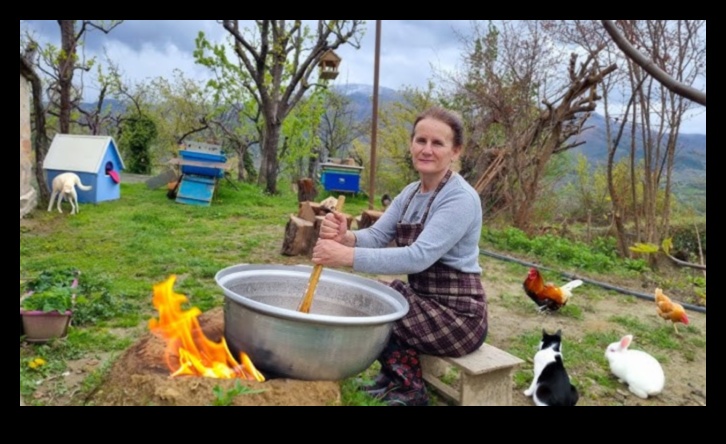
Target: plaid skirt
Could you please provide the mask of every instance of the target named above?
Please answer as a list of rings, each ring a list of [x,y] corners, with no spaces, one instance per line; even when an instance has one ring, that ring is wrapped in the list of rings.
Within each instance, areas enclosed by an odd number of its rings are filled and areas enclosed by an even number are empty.
[[[409,275],[407,284],[400,280],[393,280],[389,285],[404,296],[409,303],[410,309],[404,317],[394,323],[392,335],[396,340],[425,354],[456,357],[465,355],[478,349],[485,341],[488,328],[487,302],[479,274],[463,273],[438,262],[428,269],[420,273]]]

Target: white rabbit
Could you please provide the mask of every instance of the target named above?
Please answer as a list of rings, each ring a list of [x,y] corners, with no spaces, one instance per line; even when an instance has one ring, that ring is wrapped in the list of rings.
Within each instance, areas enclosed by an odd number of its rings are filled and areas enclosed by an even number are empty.
[[[627,383],[630,391],[637,396],[644,399],[662,392],[665,382],[665,376],[661,365],[654,357],[641,350],[629,350],[633,335],[624,335],[620,340],[609,345],[606,350],[605,356],[609,362],[611,372],[622,382]]]

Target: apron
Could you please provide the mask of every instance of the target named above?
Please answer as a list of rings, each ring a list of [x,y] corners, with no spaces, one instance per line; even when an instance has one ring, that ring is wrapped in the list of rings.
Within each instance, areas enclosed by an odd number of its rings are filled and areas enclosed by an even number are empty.
[[[408,284],[396,279],[390,285],[406,298],[410,306],[409,312],[400,320],[394,323],[393,336],[401,343],[409,346],[424,354],[459,357],[477,350],[483,343],[486,337],[488,324],[486,296],[478,273],[463,273],[444,264],[439,260],[427,269],[417,273],[408,275]],[[429,200],[420,223],[402,223],[401,221],[420,186],[409,196],[396,229],[396,242],[399,247],[412,245],[422,231],[431,206],[436,196],[451,177],[453,171],[449,170]]]
[[[396,279],[389,285],[405,297],[410,307],[408,313],[394,324],[391,337],[378,359],[381,364],[381,372],[378,378],[384,400],[390,405],[428,405],[428,396],[422,375],[419,353],[433,355],[459,357],[475,351],[483,344],[487,333],[487,304],[479,273],[463,273],[444,264],[439,260],[426,270],[408,276],[408,284]],[[396,242],[399,247],[412,245],[422,231],[431,206],[436,196],[448,181],[452,173],[450,169],[429,200],[420,223],[405,224],[401,221],[420,186],[409,196],[396,229]]]

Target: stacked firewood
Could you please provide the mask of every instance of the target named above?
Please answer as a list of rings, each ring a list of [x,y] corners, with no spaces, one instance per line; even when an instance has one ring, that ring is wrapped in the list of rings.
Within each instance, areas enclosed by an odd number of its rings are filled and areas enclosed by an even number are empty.
[[[284,238],[281,253],[288,256],[305,255],[312,256],[312,250],[319,236],[319,232],[322,221],[327,213],[333,210],[337,202],[337,199],[330,197],[318,203],[310,201],[306,201],[300,202],[297,214],[290,214],[285,230]],[[351,227],[354,219],[352,215],[343,213],[347,219],[349,230]]]

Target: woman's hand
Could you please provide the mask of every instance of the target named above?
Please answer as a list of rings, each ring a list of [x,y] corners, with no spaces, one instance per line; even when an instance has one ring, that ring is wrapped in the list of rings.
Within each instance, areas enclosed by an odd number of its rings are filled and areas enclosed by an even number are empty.
[[[353,266],[354,254],[354,248],[345,246],[336,241],[327,239],[322,239],[322,234],[316,244],[313,250],[312,261],[315,264],[336,267],[349,266]]]
[[[328,213],[323,220],[320,228],[319,237],[320,239],[333,240],[339,243],[343,243],[347,232],[347,221],[346,216],[338,212],[334,212],[332,213]]]

